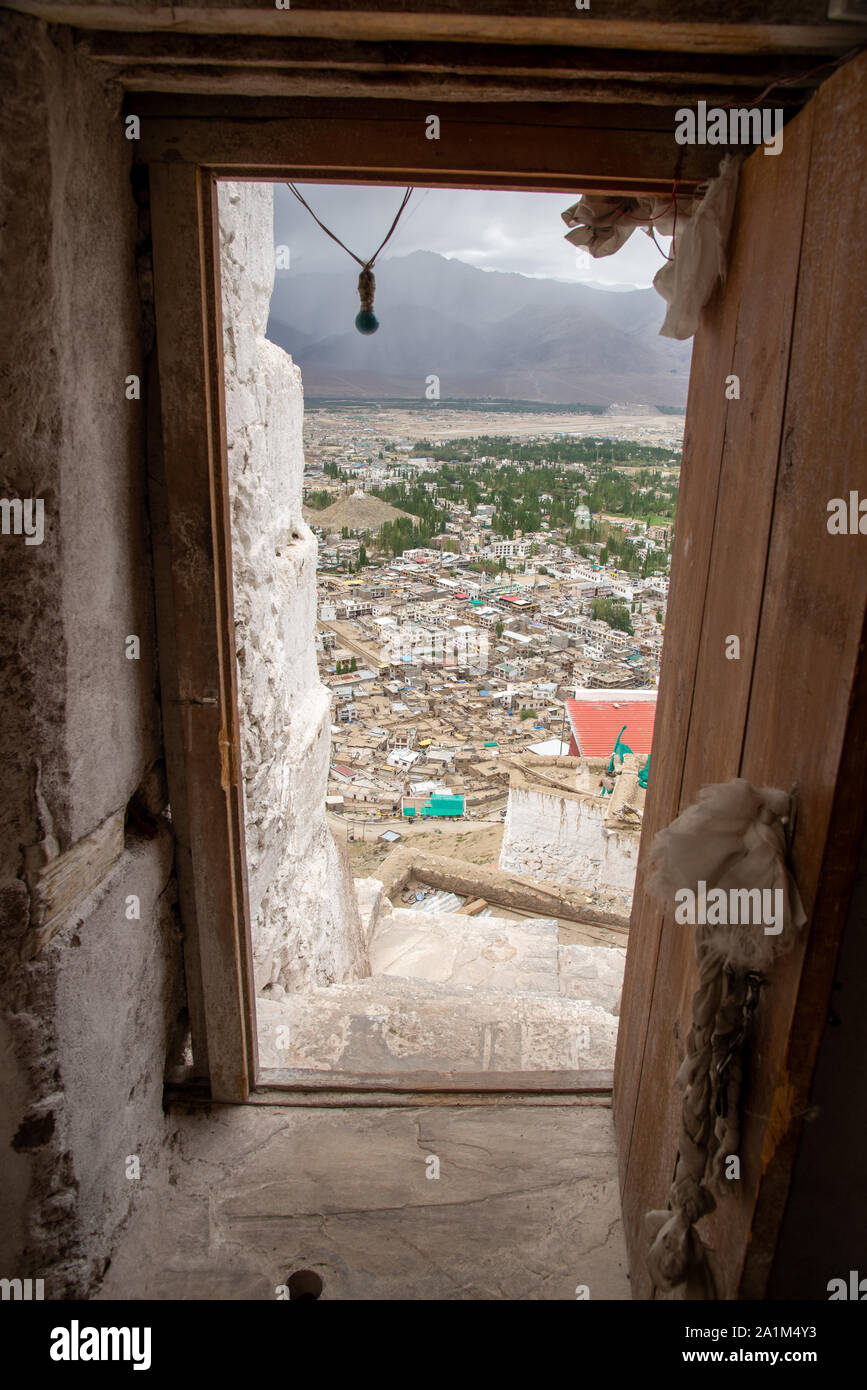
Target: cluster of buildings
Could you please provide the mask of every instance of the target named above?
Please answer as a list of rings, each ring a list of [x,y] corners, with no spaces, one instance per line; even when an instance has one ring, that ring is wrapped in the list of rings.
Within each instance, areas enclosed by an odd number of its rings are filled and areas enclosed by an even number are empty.
[[[571,526],[552,526],[545,517],[546,495],[538,497],[543,517],[539,531],[507,537],[494,532],[495,506],[489,501],[474,505],[438,494],[438,463],[414,452],[408,441],[385,441],[360,419],[344,423],[352,441],[320,438],[307,445],[306,490],[319,493],[319,508],[305,513],[319,541],[317,650],[320,678],[332,695],[332,759],[327,801],[330,811],[374,820],[409,821],[505,817],[511,776],[517,761],[593,755],[577,747],[568,703],[585,692],[645,691],[655,699],[668,595],[667,557],[672,528],[621,516],[592,516],[583,499],[576,504]],[[371,491],[397,479],[425,489],[445,517],[440,534],[393,557],[378,549],[380,525],[396,513]],[[603,562],[602,544],[590,540],[591,522],[613,522],[637,555],[630,572]],[[607,600],[629,614],[630,633],[593,614],[593,600]],[[324,492],[341,505],[323,509]],[[647,578],[635,577],[648,553]],[[341,521],[339,532],[328,524],[329,513]]]
[[[401,815],[402,798],[445,790],[463,797],[463,815],[490,815],[502,809],[508,789],[508,756],[532,750],[539,756],[566,754],[572,738],[566,701],[583,690],[656,689],[668,582],[663,575],[636,582],[565,555],[546,569],[490,578],[444,562],[445,553],[434,550],[407,554],[358,575],[320,576],[317,631],[320,677],[332,693],[332,808],[372,815]],[[586,612],[593,597],[616,597],[630,610],[634,636],[617,630]]]

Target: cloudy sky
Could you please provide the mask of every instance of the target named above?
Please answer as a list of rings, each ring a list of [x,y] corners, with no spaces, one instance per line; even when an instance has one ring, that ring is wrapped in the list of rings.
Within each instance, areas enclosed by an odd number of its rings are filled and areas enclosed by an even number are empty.
[[[579,195],[524,192],[416,188],[379,263],[423,248],[483,268],[589,283],[604,287],[647,287],[663,262],[660,252],[639,228],[616,255],[582,265],[576,248],[566,241],[561,212],[578,200]],[[297,185],[316,215],[355,253],[363,259],[373,253],[385,235],[400,204],[403,189],[391,187],[301,184]],[[345,269],[347,255],[325,235],[284,184],[275,185],[275,242],[289,245],[292,269],[299,272]],[[667,250],[669,240],[659,238]]]

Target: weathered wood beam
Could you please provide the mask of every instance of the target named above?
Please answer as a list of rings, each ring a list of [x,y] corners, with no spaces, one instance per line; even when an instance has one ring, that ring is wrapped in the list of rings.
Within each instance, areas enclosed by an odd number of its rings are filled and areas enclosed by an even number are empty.
[[[865,41],[867,26],[827,21],[824,0],[730,0],[722,17],[718,0],[667,0],[663,20],[656,0],[609,0],[605,20],[576,9],[564,14],[564,0],[535,0],[531,16],[523,0],[377,0],[376,8],[363,8],[373,0],[292,0],[291,10],[280,10],[259,0],[240,0],[222,5],[180,0],[172,5],[132,0],[7,0],[7,7],[55,23],[70,24],[80,28],[146,32],[316,36],[335,39],[463,39],[479,43],[554,44],[678,52],[840,54]]]
[[[381,1074],[362,1074],[274,1068],[262,1070],[258,1090],[287,1088],[312,1091],[336,1087],[359,1091],[385,1089],[393,1091],[441,1092],[466,1091],[519,1092],[534,1090],[551,1093],[608,1093],[613,1086],[613,1072],[605,1069],[534,1071],[427,1071]]]
[[[124,810],[120,809],[110,816],[93,831],[64,852],[28,868],[27,882],[31,892],[31,930],[24,939],[21,949],[22,958],[28,959],[36,955],[66,923],[85,897],[103,881],[124,850]]]
[[[785,79],[797,86],[815,85],[823,75],[804,76],[805,60],[797,55],[731,55],[674,53],[536,45],[525,50],[510,44],[484,45],[444,43],[389,42],[373,43],[323,40],[318,38],[266,38],[176,34],[166,35],[93,32],[79,36],[91,55],[100,60],[125,65],[218,66],[364,72],[401,71],[447,75],[461,74],[631,81],[641,80],[682,85],[699,82],[711,85],[754,87],[760,91],[769,83]]]
[[[693,105],[708,96],[708,87],[700,81],[684,87],[627,81],[547,77],[456,73],[440,76],[394,68],[378,72],[313,71],[287,67],[258,68],[202,65],[140,64],[116,70],[112,75],[128,92],[145,91],[215,94],[238,96],[304,96],[343,99],[376,98],[490,102],[507,101],[519,104],[530,100],[671,106],[676,104]],[[747,101],[741,87],[716,87],[710,101]],[[774,94],[774,106],[801,106],[805,96],[784,88]]]
[[[327,101],[307,97],[238,98],[216,94],[208,96],[143,92],[128,100],[127,107],[151,119],[184,121],[235,121],[239,126],[248,121],[310,121],[335,129],[339,125],[359,123],[372,127],[393,123],[408,125],[422,121],[422,137],[428,106],[420,101],[368,98],[363,101],[338,99]],[[477,125],[521,126],[531,131],[631,131],[649,135],[660,135],[673,142],[675,109],[649,109],[641,104],[575,103],[555,107],[548,103],[527,101],[518,115],[512,103],[480,107],[474,102],[449,103],[444,109],[451,125],[462,128]]]
[[[262,1068],[256,1088],[249,1094],[248,1103],[259,1105],[341,1107],[356,1105],[372,1107],[423,1106],[473,1104],[506,1105],[527,1104],[586,1105],[610,1106],[613,1074],[610,1070],[501,1072],[497,1071],[413,1072],[363,1075],[356,1073]],[[168,1079],[165,1091],[165,1104],[177,1107],[212,1105],[214,1101],[207,1084],[191,1073],[179,1070]]]
[[[712,22],[722,24],[784,24],[823,25],[827,22],[828,0],[728,0],[723,7],[718,0],[606,0],[605,17],[616,22]],[[34,0],[30,3],[23,2],[10,7],[60,11],[66,15],[80,11],[113,12],[167,26],[209,14],[217,16],[223,23],[228,15],[237,16],[237,22],[263,23],[262,11],[272,8],[271,0],[176,0],[172,5],[162,0]],[[279,12],[278,19],[300,12],[365,15],[374,11],[426,17],[433,15],[465,15],[502,18],[526,16],[527,0],[292,0],[285,11]],[[564,0],[533,0],[533,13],[540,18],[563,18]],[[589,23],[595,18],[591,10],[574,15],[576,22]]]
[[[474,106],[442,103],[440,140],[425,139],[426,105],[385,101],[333,102],[201,98],[144,93],[127,97],[127,109],[141,117],[141,138],[136,151],[144,163],[181,162],[206,166],[227,177],[300,178],[346,182],[413,183],[434,186],[547,189],[553,191],[669,192],[676,176],[684,193],[717,172],[721,150],[717,147],[676,145],[673,108],[576,103]]]

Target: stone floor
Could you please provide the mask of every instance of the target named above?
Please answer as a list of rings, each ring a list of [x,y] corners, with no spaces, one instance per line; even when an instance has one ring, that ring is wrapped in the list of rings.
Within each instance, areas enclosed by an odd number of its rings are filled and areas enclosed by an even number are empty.
[[[301,1109],[249,1106],[172,1114],[176,1131],[170,1171],[152,1185],[143,1173],[137,1209],[106,1275],[98,1299],[271,1300],[293,1271],[311,1269],[322,1277],[324,1300],[575,1300],[578,1286],[586,1285],[591,1300],[630,1298],[621,1225],[611,1110],[598,1102],[586,1105],[480,1105],[374,1109]]]
[[[273,1300],[295,1270],[312,1270],[324,1280],[323,1298],[351,1300],[574,1300],[581,1285],[592,1299],[629,1299],[611,1111],[604,1096],[518,1103],[511,1100],[323,1108],[264,1105],[175,1110],[169,1171],[150,1181],[144,1174],[137,1207],[99,1293],[99,1298]],[[478,918],[451,912],[397,910],[369,883],[359,895],[374,971],[370,979],[278,1000],[259,1000],[260,1059],[263,1065],[368,1073],[602,1069],[612,1067],[625,951],[603,946],[561,945],[556,920]]]
[[[261,1066],[356,1072],[606,1069],[613,1067],[625,951],[615,947],[560,944],[557,920],[544,918],[513,920],[391,908],[386,899],[386,909],[370,921],[371,978],[353,984],[324,988],[279,1000],[258,1000],[259,1047]]]

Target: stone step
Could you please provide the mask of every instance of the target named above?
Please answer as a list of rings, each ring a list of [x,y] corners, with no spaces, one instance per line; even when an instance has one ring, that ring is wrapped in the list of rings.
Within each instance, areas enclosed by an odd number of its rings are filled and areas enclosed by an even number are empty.
[[[538,993],[555,996],[561,993],[558,969],[558,929],[554,919],[523,919],[516,921],[488,917],[482,918],[450,913],[423,912],[401,907],[380,920],[370,945],[371,974],[457,985],[471,985],[482,991]]]
[[[586,1000],[598,1005],[614,1015],[619,1015],[626,953],[625,948],[571,944],[559,947],[559,970],[560,992],[567,997]]]
[[[407,1071],[521,1071],[612,1068],[618,1021],[598,1005],[557,995],[523,992],[480,991],[472,987],[378,976],[351,984],[319,989],[277,1001],[257,999],[261,1066],[382,1074]]]
[[[355,878],[354,883],[355,893],[361,919],[364,942],[368,946],[382,916],[387,909],[388,899],[385,898],[383,885],[380,880],[373,878]]]

